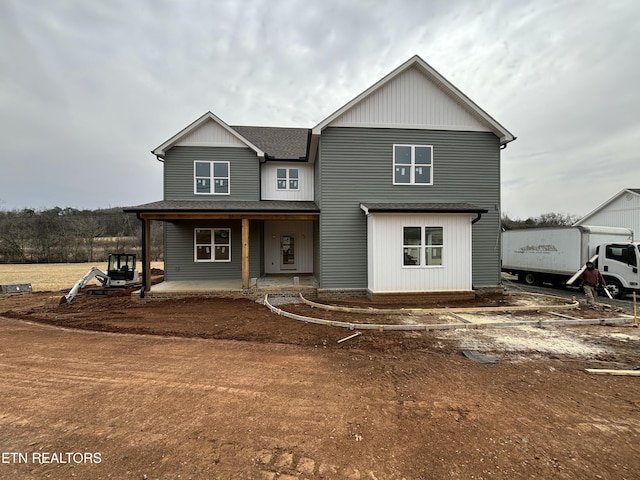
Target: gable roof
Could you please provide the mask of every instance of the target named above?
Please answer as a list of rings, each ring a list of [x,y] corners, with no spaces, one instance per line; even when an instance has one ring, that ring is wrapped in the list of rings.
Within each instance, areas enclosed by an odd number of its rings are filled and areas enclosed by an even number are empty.
[[[364,101],[409,70],[415,68],[473,117],[477,121],[498,136],[501,145],[505,145],[517,138],[492,117],[459,90],[417,55],[416,55],[387,75],[339,109],[316,125],[312,130],[313,135],[311,153],[315,154],[314,149],[323,130],[344,114]]]
[[[622,190],[599,206],[593,210],[572,225],[577,226],[582,225],[589,221],[591,217],[600,212],[624,195],[628,194],[640,197],[640,189],[627,188]]]
[[[209,111],[196,120],[152,151],[152,153],[158,157],[163,158],[167,150],[175,145],[209,121],[213,121],[233,138],[256,152],[258,157],[264,157],[265,155],[263,151],[240,134],[211,112]]]
[[[413,125],[407,125],[402,122],[395,124],[402,128],[433,128],[467,130],[477,130],[493,132],[500,140],[500,144],[504,145],[516,139],[512,134],[417,55],[397,68],[316,125],[313,129],[245,126],[230,126],[209,111],[152,151],[158,158],[164,158],[166,151],[182,142],[188,145],[226,146],[241,147],[245,146],[255,151],[259,158],[270,160],[315,160],[320,136],[325,128],[336,123],[349,126],[344,117],[355,112],[359,106],[365,109],[371,107],[366,102],[373,99],[386,88],[391,86],[395,80],[407,77],[409,83],[421,79],[413,89],[422,90],[427,89],[426,97],[432,96],[434,103],[444,102],[457,113],[460,124],[432,125],[425,124],[424,118],[418,118]],[[212,122],[216,125],[215,138],[211,140],[212,126],[205,132],[208,122]],[[405,103],[400,103],[400,108],[413,105],[404,97]],[[439,103],[435,109],[443,108]],[[419,106],[412,110],[421,111]]]
[[[308,138],[310,134],[310,129],[304,128],[259,127],[255,126],[231,126],[234,130],[260,148],[270,160],[305,160],[307,156]]]

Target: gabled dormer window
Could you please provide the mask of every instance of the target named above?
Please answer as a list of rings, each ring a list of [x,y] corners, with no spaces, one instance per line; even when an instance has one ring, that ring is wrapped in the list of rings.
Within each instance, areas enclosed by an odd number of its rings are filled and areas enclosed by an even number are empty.
[[[298,190],[299,186],[299,173],[298,168],[278,168],[276,174],[277,172],[277,190]]]
[[[393,147],[393,185],[433,185],[433,147],[429,145],[403,145],[395,144]]]
[[[230,165],[228,161],[194,161],[194,194],[217,195],[230,195]]]

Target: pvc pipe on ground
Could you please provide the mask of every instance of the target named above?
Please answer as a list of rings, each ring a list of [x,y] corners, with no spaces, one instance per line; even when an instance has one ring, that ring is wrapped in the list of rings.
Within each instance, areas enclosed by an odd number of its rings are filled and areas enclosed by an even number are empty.
[[[362,323],[357,323],[328,320],[300,315],[284,311],[271,305],[268,300],[268,294],[265,295],[264,304],[274,313],[292,319],[315,324],[345,328],[363,330],[394,331],[417,331],[421,330],[428,331],[437,330],[470,329],[498,328],[518,326],[537,326],[541,327],[544,325],[552,326],[565,325],[592,325],[616,323],[629,323],[632,317],[603,319],[550,320],[530,320],[483,323],[443,324],[415,324],[411,325]]]

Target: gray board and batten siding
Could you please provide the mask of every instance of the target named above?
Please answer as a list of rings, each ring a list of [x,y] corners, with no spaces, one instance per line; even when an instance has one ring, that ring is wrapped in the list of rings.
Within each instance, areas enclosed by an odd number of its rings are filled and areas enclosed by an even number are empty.
[[[367,224],[365,215],[359,205],[364,202],[418,202],[469,203],[488,210],[472,228],[473,246],[472,283],[475,288],[500,285],[500,147],[498,137],[491,132],[435,131],[406,129],[352,128],[329,127],[324,130],[320,139],[318,164],[316,170],[316,202],[320,208],[319,237],[321,247],[317,273],[321,288],[335,289],[346,288],[367,289]],[[393,144],[433,145],[433,185],[393,185]]]
[[[248,148],[218,147],[174,146],[167,151],[164,160],[164,200],[231,200],[256,201],[260,199],[259,159],[254,151]],[[230,165],[230,195],[202,195],[194,193],[194,161],[228,161]]]
[[[195,280],[202,281],[217,279],[227,279],[231,280],[241,278],[242,269],[240,252],[242,251],[242,236],[241,219],[227,219],[225,220],[210,220],[166,221],[164,230],[165,234],[165,281]],[[195,262],[194,228],[231,228],[231,262]],[[249,225],[249,278],[259,278],[263,272],[263,248],[262,244],[263,228],[263,220],[250,220]]]

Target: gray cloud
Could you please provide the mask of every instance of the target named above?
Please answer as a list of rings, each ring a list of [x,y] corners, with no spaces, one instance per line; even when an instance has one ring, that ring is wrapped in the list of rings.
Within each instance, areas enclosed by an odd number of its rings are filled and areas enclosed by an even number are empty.
[[[640,43],[640,4],[634,1],[592,2],[542,0],[538,2],[379,0],[304,2],[300,0],[187,2],[169,0],[88,2],[77,0],[45,2],[0,2],[0,42],[11,47],[0,50],[0,114],[5,148],[0,166],[0,208],[41,208],[53,206],[87,208],[137,204],[161,199],[161,166],[149,152],[209,109],[230,124],[294,126],[311,127],[412,56],[418,54],[519,138],[502,153],[503,210],[513,216],[525,217],[551,211],[583,215],[625,187],[640,187],[635,168],[635,139],[640,135],[637,48]],[[131,181],[117,183],[122,176]]]

